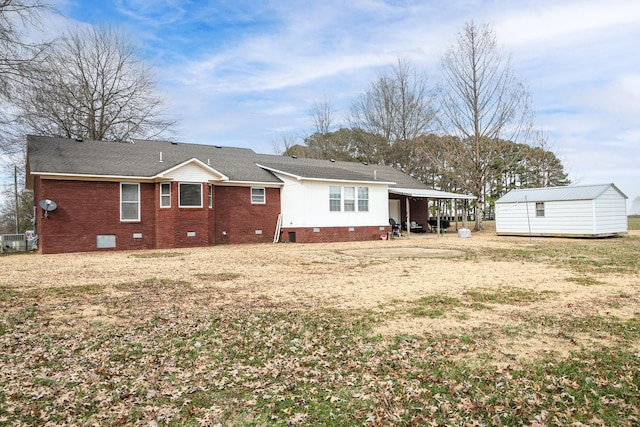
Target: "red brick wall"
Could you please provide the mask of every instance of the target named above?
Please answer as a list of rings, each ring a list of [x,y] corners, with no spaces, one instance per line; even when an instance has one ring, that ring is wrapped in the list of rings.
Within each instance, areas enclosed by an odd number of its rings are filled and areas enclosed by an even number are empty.
[[[282,236],[281,240],[285,242],[291,242],[290,232],[295,232],[296,243],[312,243],[327,242],[350,241],[358,241],[377,240],[381,239],[381,235],[391,231],[391,226],[384,226],[385,230],[380,230],[378,226],[369,226],[365,227],[353,227],[355,231],[349,231],[349,227],[319,227],[319,231],[315,233],[314,228],[283,228]]]
[[[120,183],[58,180],[42,180],[36,175],[34,185],[34,196],[36,203],[47,198],[54,200],[59,207],[44,220],[42,208],[37,208],[37,228],[41,252],[49,253],[191,247],[199,247],[214,244],[272,242],[280,208],[280,188],[266,188],[266,204],[251,204],[250,187],[213,187],[214,207],[208,208],[208,184],[203,184],[203,208],[179,208],[178,182],[171,183],[171,208],[160,208],[160,183],[140,183],[141,222],[120,222]],[[102,234],[116,236],[116,248],[97,248],[96,237]],[[143,238],[133,238],[134,233],[141,233]],[[256,230],[262,230],[262,234],[256,234]],[[192,237],[187,233],[196,233]]]
[[[43,253],[52,253],[106,250],[115,249],[97,249],[95,236],[103,234],[116,236],[116,250],[146,249],[155,248],[155,205],[148,202],[154,198],[154,184],[140,184],[141,200],[141,222],[120,222],[120,182],[98,182],[55,180],[42,180],[37,176],[34,188],[34,199],[37,206],[41,199],[50,199],[57,203],[57,210],[48,213],[48,219],[44,219],[42,209],[38,206],[36,211],[37,229],[39,237],[39,247]],[[133,238],[134,233],[142,233],[142,238]]]
[[[207,198],[208,184],[202,184],[202,208],[179,208],[179,186],[177,182],[171,182],[171,208],[160,208],[160,183],[155,183],[155,198],[154,205],[156,209],[157,226],[156,231],[158,248],[174,248],[207,246],[210,242],[209,235],[209,221],[210,211]],[[195,233],[195,236],[189,234]]]
[[[278,216],[280,212],[280,188],[265,188],[266,204],[251,204],[251,192],[250,187],[216,186],[214,190],[215,232],[215,244],[242,243],[265,243],[273,241]],[[262,230],[262,234],[256,234],[256,230]]]
[[[155,195],[154,206],[157,206],[156,213],[156,240],[158,248],[173,248],[175,245],[175,236],[176,214],[178,210],[177,190],[178,192],[177,183],[171,182],[171,206],[168,208],[160,208],[160,183],[155,184]]]

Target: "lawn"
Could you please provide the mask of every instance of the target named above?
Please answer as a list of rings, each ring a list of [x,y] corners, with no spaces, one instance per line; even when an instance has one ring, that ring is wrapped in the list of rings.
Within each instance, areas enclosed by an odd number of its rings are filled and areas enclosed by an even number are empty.
[[[129,425],[154,426],[245,425],[336,425],[599,425],[636,426],[640,418],[640,233],[609,239],[500,238],[487,231],[459,240],[453,233],[371,242],[309,245],[297,244],[226,246],[180,250],[57,255],[16,255],[0,257],[4,276],[0,284],[0,425]]]

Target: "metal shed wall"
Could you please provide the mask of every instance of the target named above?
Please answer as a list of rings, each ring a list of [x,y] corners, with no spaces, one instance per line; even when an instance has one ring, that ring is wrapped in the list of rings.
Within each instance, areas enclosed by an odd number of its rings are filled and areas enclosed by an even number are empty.
[[[508,203],[496,203],[496,233],[500,235],[568,236],[599,237],[627,233],[626,200],[614,187],[610,187],[596,198],[588,200],[568,200],[544,201],[544,217],[536,217],[536,201],[520,201]]]

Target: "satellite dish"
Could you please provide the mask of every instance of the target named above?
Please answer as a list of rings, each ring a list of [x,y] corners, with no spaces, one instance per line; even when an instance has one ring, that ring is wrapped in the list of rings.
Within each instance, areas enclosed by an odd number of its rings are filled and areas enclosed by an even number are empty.
[[[39,202],[39,206],[45,211],[48,212],[53,211],[57,208],[57,204],[53,201],[48,199],[44,199]]]
[[[39,202],[39,206],[44,210],[44,217],[48,219],[48,212],[53,211],[57,208],[57,204],[53,201],[49,199],[44,199]]]

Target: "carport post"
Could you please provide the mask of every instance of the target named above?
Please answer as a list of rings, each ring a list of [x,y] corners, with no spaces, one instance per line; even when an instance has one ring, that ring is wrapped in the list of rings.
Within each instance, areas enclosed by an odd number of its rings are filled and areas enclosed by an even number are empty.
[[[406,221],[407,237],[410,237],[410,207],[409,196],[407,196],[405,197],[406,205],[406,214],[407,212]]]
[[[437,230],[437,235],[440,236],[441,232],[441,221],[440,206],[441,202],[440,199],[436,199],[436,208],[437,222],[436,226]]]

